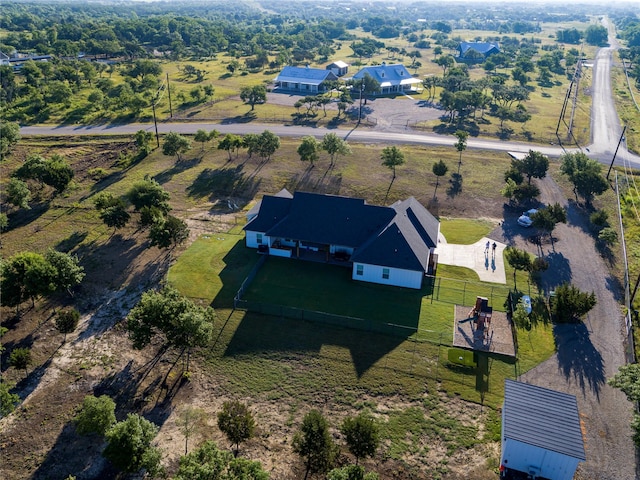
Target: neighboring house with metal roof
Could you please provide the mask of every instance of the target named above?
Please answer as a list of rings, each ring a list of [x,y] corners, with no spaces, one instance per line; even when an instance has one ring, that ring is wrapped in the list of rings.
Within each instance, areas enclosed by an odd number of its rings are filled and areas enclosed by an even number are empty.
[[[348,72],[349,65],[346,63],[342,61],[336,61],[326,66],[326,70],[331,70],[336,76],[340,77],[346,75]]]
[[[578,464],[586,459],[576,397],[572,395],[516,381],[505,380],[505,397],[502,415],[502,438],[501,469],[503,478],[515,478],[520,472],[534,479],[565,480],[573,479]]]
[[[418,92],[422,84],[421,80],[412,76],[404,65],[400,64],[386,64],[384,61],[381,65],[364,67],[357,73],[353,77],[354,80],[361,80],[367,73],[380,84],[380,88],[377,94],[381,95],[406,92]]]
[[[249,223],[244,227],[247,246],[275,256],[302,258],[311,253],[325,261],[340,260],[352,268],[352,279],[362,281],[420,289],[426,273],[435,271],[436,257],[434,253],[439,232],[439,221],[414,198],[396,202],[389,207],[370,205],[363,199],[303,192],[295,192],[292,197],[288,191],[284,190],[273,196],[266,195],[248,212]]]
[[[288,91],[298,92],[302,94],[315,94],[323,92],[327,90],[326,82],[338,80],[338,76],[330,70],[305,67],[286,66],[274,80],[275,88]]]
[[[491,55],[501,52],[498,42],[460,42],[457,49],[457,58],[459,61],[476,62],[482,62]]]

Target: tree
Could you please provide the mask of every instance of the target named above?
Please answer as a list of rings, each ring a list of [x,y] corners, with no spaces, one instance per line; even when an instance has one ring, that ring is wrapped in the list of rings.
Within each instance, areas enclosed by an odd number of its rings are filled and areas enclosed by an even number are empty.
[[[88,395],[84,398],[82,408],[74,420],[78,432],[82,435],[88,435],[94,433],[99,435],[103,435],[116,423],[115,410],[116,404],[108,395],[101,395],[99,398],[92,395]]]
[[[18,123],[3,121],[0,124],[0,161],[10,154],[12,148],[20,139],[20,127]]]
[[[197,306],[172,287],[166,287],[160,291],[148,291],[143,294],[139,302],[130,312],[127,318],[127,329],[135,349],[142,349],[151,342],[154,337],[162,335],[165,346],[174,346],[186,349],[188,354],[193,347],[205,346],[209,343],[213,334],[213,322],[215,315],[213,308]]]
[[[436,186],[434,192],[434,198],[436,197],[437,187],[438,189],[439,183],[439,178],[445,175],[448,171],[448,167],[444,162],[443,160],[439,160],[438,162],[435,162],[432,168],[434,175],[436,175]]]
[[[589,294],[581,291],[576,287],[566,282],[556,288],[551,307],[551,311],[554,316],[556,321],[562,323],[577,322],[593,308],[597,302],[594,292]]]
[[[124,472],[135,473],[144,468],[152,477],[161,470],[160,460],[162,452],[151,444],[159,429],[155,424],[136,414],[128,414],[126,420],[117,423],[106,432],[107,445],[103,452],[103,456],[109,460],[116,467]]]
[[[32,306],[35,306],[35,299],[42,295],[46,295],[55,290],[55,277],[57,272],[53,266],[46,261],[43,255],[32,252],[21,252],[8,259],[0,264],[0,300],[4,306],[15,306],[18,312],[19,305],[28,298],[32,298]]]
[[[574,192],[576,196],[581,196],[585,201],[587,205],[590,205],[594,195],[599,195],[605,192],[609,187],[608,183],[601,173],[601,164],[594,160],[589,158],[582,152],[566,153],[560,158],[562,162],[560,169],[561,173],[565,174],[574,185]]]
[[[8,218],[7,214],[3,212],[0,212],[0,233],[6,230],[7,229],[9,225]]]
[[[240,95],[241,100],[246,104],[251,105],[251,111],[253,111],[256,104],[264,104],[267,100],[267,96],[266,87],[263,85],[257,85],[255,86],[250,86],[242,87]]]
[[[170,156],[177,155],[177,160],[180,161],[181,159],[181,154],[185,153],[191,149],[191,142],[185,137],[177,133],[173,132],[169,132],[165,137],[162,149],[164,155]]]
[[[234,134],[226,134],[223,138],[218,144],[218,149],[228,151],[229,161],[231,161],[231,153],[236,151],[241,147],[243,143],[243,139],[239,136]],[[257,138],[257,134],[248,134],[244,136],[247,137],[250,135],[256,135],[256,140]],[[257,141],[256,142],[256,149],[257,147]]]
[[[20,400],[19,395],[10,392],[12,385],[6,382],[7,381],[0,380],[0,419],[7,416],[14,411],[15,407],[19,404]]]
[[[363,87],[362,92],[364,96],[364,103],[366,106],[368,97],[377,94],[380,90],[381,86],[379,82],[373,77],[367,73],[365,73],[361,80]]]
[[[621,390],[627,397],[629,401],[634,402],[640,401],[640,364],[637,363],[633,364],[628,364],[620,366],[618,372],[613,377],[608,380],[608,384],[613,387]],[[636,446],[640,446],[640,415],[634,412],[634,417],[631,426],[634,432],[633,439]]]
[[[379,476],[374,472],[369,472],[365,473],[365,469],[358,465],[349,465],[344,467],[331,470],[327,475],[327,480],[379,480]]]
[[[134,184],[127,194],[127,197],[133,205],[135,210],[138,211],[145,206],[152,206],[157,208],[165,214],[169,212],[171,208],[168,203],[170,195],[156,180],[146,178],[144,180],[134,183]]]
[[[209,133],[206,130],[202,129],[198,129],[194,137],[194,140],[201,143],[201,151],[205,151],[204,150],[205,143],[209,141],[210,139]]]
[[[269,161],[271,156],[275,153],[280,146],[280,141],[279,137],[268,130],[264,130],[260,135],[258,141],[258,149],[257,153],[262,157],[263,161]]]
[[[310,162],[312,169],[315,161],[318,159],[318,152],[320,145],[318,141],[312,136],[304,136],[301,143],[298,148],[297,151],[300,157],[300,160],[306,162]]]
[[[334,133],[329,133],[324,135],[323,140],[322,138],[321,148],[329,154],[331,160],[329,165],[334,166],[336,155],[347,155],[351,154],[351,149],[345,140],[344,140]]]
[[[331,437],[329,430],[329,426],[326,420],[318,410],[313,410],[305,415],[301,428],[295,435],[293,441],[293,451],[304,458],[306,470],[305,475],[305,480],[309,473],[325,473],[331,468],[337,453],[337,449]]]
[[[66,343],[66,337],[68,333],[72,333],[76,329],[79,322],[80,316],[79,312],[73,308],[62,310],[57,313],[55,324],[57,330],[64,335],[63,343]]]
[[[526,176],[529,184],[531,183],[531,177],[541,179],[545,177],[547,173],[549,165],[549,161],[547,156],[538,151],[530,150],[526,156],[521,160],[516,160],[512,161],[512,165],[516,166],[522,174]]]
[[[161,65],[157,62],[152,60],[144,59],[140,59],[136,60],[129,70],[125,72],[124,71],[125,75],[135,78],[142,82],[148,77],[159,77],[162,73],[162,69]]]
[[[130,218],[130,214],[127,211],[127,206],[124,200],[118,197],[114,197],[110,192],[102,192],[94,198],[94,204],[99,213],[99,216],[105,225],[114,229],[113,233],[115,233],[116,229],[123,228],[128,222]]]
[[[230,452],[219,450],[213,441],[206,441],[200,448],[180,458],[178,471],[174,480],[269,480],[269,474],[263,470],[262,466],[259,462],[251,461],[241,458],[234,458]]]
[[[151,143],[153,139],[153,133],[148,131],[142,130],[143,129],[136,131],[135,138],[135,142],[139,152],[144,156],[147,156],[152,150]]]
[[[404,154],[395,146],[391,146],[389,147],[385,147],[382,151],[381,157],[382,159],[382,165],[386,166],[393,171],[393,179],[397,178],[396,177],[396,167],[405,163]]]
[[[77,256],[62,252],[57,251],[53,249],[49,249],[45,254],[45,260],[55,268],[56,272],[53,279],[55,291],[66,290],[70,295],[72,288],[81,283],[85,276],[84,268],[79,265],[79,260]]]
[[[463,130],[457,130],[454,135],[456,136],[458,140],[454,145],[456,149],[459,153],[458,173],[459,175],[460,167],[462,163],[461,159],[462,153],[467,147],[467,143],[468,133]]]
[[[588,44],[596,46],[602,46],[607,44],[608,38],[608,29],[601,25],[589,25],[585,32],[585,39]]]
[[[517,290],[516,276],[516,272],[519,270],[528,272],[531,271],[532,265],[531,257],[529,253],[525,251],[511,246],[507,246],[504,251],[506,259],[508,263],[514,270],[514,290]]]
[[[453,56],[449,55],[444,55],[446,56],[441,56],[434,59],[433,62],[443,68],[443,78],[446,74],[448,69],[454,65],[455,64],[455,60]]]
[[[610,227],[603,227],[598,234],[598,240],[602,242],[606,245],[612,245],[618,240],[618,236],[617,231]]]
[[[54,154],[51,159],[47,161],[43,179],[44,183],[54,188],[57,194],[64,191],[74,177],[74,171],[66,160],[62,157],[60,155]]]
[[[9,361],[9,365],[19,370],[25,370],[25,377],[28,373],[28,368],[32,362],[31,350],[28,348],[16,348],[11,351]]]
[[[350,452],[356,457],[356,466],[360,459],[368,456],[373,457],[380,443],[379,434],[379,429],[373,417],[365,413],[360,413],[358,416],[345,418],[341,427],[341,432],[345,437]]]
[[[185,455],[188,455],[188,442],[191,436],[200,431],[201,429],[206,423],[207,414],[203,409],[189,406],[186,406],[178,415],[177,423],[185,438]]]
[[[10,178],[6,188],[7,202],[19,208],[29,209],[29,202],[31,199],[31,193],[28,187],[27,183],[17,178]]]
[[[167,215],[166,218],[159,218],[153,223],[149,232],[150,245],[165,249],[170,247],[174,247],[184,242],[188,237],[190,232],[185,222],[175,216]]]
[[[544,208],[531,215],[532,226],[543,231],[552,238],[552,233],[558,223],[566,223],[567,218],[566,209],[558,203]]]
[[[239,444],[253,437],[255,429],[255,422],[251,413],[246,405],[238,401],[227,401],[223,403],[222,411],[218,412],[217,419],[218,426],[231,443],[235,445],[235,454],[238,454]]]

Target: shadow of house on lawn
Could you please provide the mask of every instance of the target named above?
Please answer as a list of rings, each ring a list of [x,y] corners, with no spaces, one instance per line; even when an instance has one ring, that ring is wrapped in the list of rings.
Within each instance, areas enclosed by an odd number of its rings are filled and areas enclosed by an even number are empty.
[[[244,165],[233,165],[227,168],[209,169],[204,169],[187,189],[187,193],[190,197],[199,198],[207,197],[212,201],[219,197],[230,196],[251,199],[257,194],[261,183],[261,179],[256,178],[254,174],[247,175],[243,171]]]
[[[220,271],[219,277],[223,285],[211,303],[212,308],[232,308],[234,298],[243,281],[247,276],[260,257],[256,251],[245,246],[244,238],[241,238],[226,254],[223,258],[224,268]]]
[[[359,378],[363,375],[376,363],[403,343],[407,338],[338,327],[326,324],[286,318],[279,318],[250,312],[246,312],[224,353],[228,357],[242,357],[247,355],[271,358],[275,352],[284,358],[318,357],[323,346],[332,345],[348,349],[356,372]]]
[[[342,266],[306,261],[276,258],[269,258],[245,292],[243,298],[248,301],[251,312],[247,312],[234,334],[224,354],[231,357],[248,353],[265,354],[271,351],[296,353],[301,351],[318,353],[324,344],[349,348],[358,377],[362,376],[369,368],[415,333],[418,328],[423,297],[428,294],[428,285],[419,291],[355,281],[351,279],[350,270]],[[230,292],[223,296],[228,298]]]
[[[594,346],[589,337],[589,333],[584,323],[580,322],[572,324],[554,324],[553,333],[557,351],[558,366],[567,379],[573,378],[579,385],[583,392],[588,388],[599,398],[599,392],[606,381],[603,358],[600,353]]]

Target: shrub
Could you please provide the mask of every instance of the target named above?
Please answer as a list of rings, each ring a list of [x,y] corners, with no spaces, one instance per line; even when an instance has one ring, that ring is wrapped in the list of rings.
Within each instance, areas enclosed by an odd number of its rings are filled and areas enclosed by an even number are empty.
[[[577,322],[593,308],[597,302],[594,292],[589,294],[581,291],[576,287],[566,282],[556,288],[554,297],[551,308],[552,313],[555,317],[556,322],[565,323]]]

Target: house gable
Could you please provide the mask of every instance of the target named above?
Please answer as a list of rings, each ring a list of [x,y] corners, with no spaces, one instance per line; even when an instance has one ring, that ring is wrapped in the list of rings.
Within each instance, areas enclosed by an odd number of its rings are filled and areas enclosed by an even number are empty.
[[[400,64],[389,64],[384,63],[376,66],[365,67],[355,74],[353,78],[357,80],[362,79],[367,74],[376,80],[380,85],[380,93],[384,94],[401,91],[412,88],[422,83],[419,79],[413,77],[404,65]]]
[[[458,56],[461,58],[466,58],[472,50],[486,58],[491,55],[496,53],[500,53],[500,48],[498,42],[460,42],[458,49]]]

